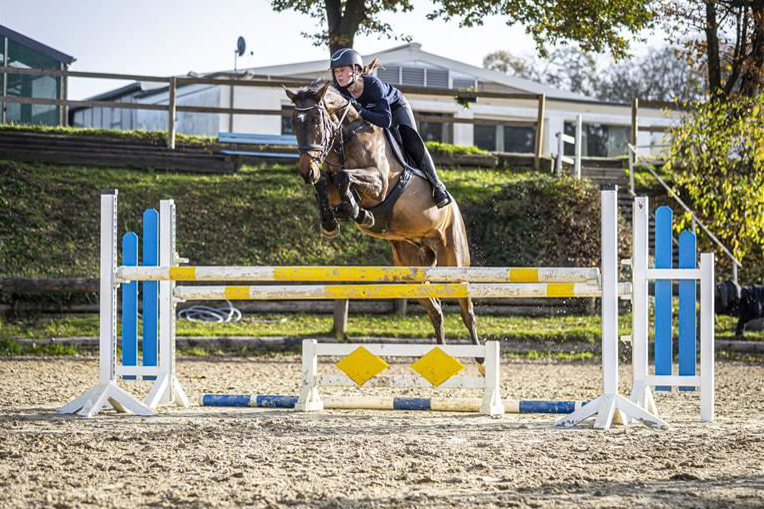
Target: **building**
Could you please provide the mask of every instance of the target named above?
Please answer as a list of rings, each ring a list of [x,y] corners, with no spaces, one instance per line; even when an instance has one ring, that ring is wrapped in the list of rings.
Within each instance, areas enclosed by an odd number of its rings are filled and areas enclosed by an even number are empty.
[[[0,48],[2,65],[6,67],[65,70],[76,59],[70,56],[4,26],[0,25]],[[65,99],[65,85],[61,77],[23,75],[2,73],[2,91],[4,96],[51,99]],[[62,109],[59,105],[35,104],[2,103],[1,123],[48,125],[59,125],[62,121]]]
[[[573,133],[577,114],[583,117],[583,156],[613,157],[626,154],[631,126],[631,105],[604,102],[528,80],[485,69],[423,51],[420,44],[411,43],[364,56],[365,62],[377,57],[385,68],[374,71],[381,80],[406,88],[406,95],[416,115],[428,118],[418,124],[424,139],[464,145],[473,145],[492,151],[529,153],[534,151],[539,93],[546,96],[542,153],[557,153],[555,135],[559,132]],[[177,90],[177,104],[181,105],[290,110],[291,104],[280,85],[279,79],[329,79],[328,59],[315,61],[246,69],[244,77],[273,79],[274,87],[234,87],[210,85],[186,85]],[[220,132],[237,132],[263,134],[292,134],[290,118],[271,115],[243,115],[178,113],[175,126],[180,133],[216,136]],[[84,108],[72,112],[73,125],[101,128],[167,130],[167,114],[160,111],[122,110],[110,108]],[[90,99],[159,104],[168,104],[168,87],[149,87],[141,83],[134,84]],[[677,121],[658,107],[639,109],[640,128],[649,127],[659,130]],[[480,97],[467,108],[453,99],[459,90],[473,89],[479,92],[522,94],[528,98]],[[639,146],[659,145],[663,134],[640,131],[638,141]],[[204,77],[243,76],[232,72],[217,72]],[[442,94],[445,89],[454,90],[454,94]]]

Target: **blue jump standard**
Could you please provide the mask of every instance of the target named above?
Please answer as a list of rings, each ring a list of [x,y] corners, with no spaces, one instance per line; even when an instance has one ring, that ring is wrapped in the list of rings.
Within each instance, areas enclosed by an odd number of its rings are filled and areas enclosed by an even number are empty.
[[[259,394],[255,395],[239,394],[204,394],[201,398],[201,406],[232,407],[287,408],[294,408],[298,400],[298,396],[276,395]],[[537,400],[515,400],[506,402],[506,413],[538,413],[569,414],[588,402]],[[386,409],[395,410],[433,410],[432,398],[395,397],[390,399],[392,404]]]

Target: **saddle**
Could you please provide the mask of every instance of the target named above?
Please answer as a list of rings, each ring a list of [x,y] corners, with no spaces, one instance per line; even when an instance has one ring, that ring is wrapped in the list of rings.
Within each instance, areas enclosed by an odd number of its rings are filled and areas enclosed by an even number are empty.
[[[388,144],[389,144],[396,159],[403,168],[398,180],[383,201],[379,204],[367,210],[373,214],[375,222],[373,226],[365,229],[371,232],[378,234],[384,234],[389,230],[393,208],[397,201],[404,192],[414,175],[426,180],[424,173],[414,166],[410,160],[405,155],[401,147],[402,145],[396,136],[393,129],[384,129],[384,133]]]

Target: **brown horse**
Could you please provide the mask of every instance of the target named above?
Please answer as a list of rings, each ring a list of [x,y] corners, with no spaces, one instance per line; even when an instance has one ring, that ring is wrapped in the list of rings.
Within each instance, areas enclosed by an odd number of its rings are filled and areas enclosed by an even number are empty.
[[[354,220],[361,231],[368,235],[390,241],[394,263],[399,266],[443,266],[466,267],[470,266],[470,255],[464,222],[455,199],[443,209],[438,209],[433,201],[430,185],[425,179],[414,176],[400,164],[383,129],[367,123],[329,83],[319,81],[295,92],[286,89],[286,93],[295,106],[292,121],[299,145],[299,173],[307,184],[314,185],[317,192],[322,231],[328,236],[336,235],[339,230],[338,218]],[[444,320],[439,298],[417,299],[426,310],[433,324],[437,343],[445,343]],[[479,344],[473,305],[470,298],[459,298],[461,316],[474,344]]]

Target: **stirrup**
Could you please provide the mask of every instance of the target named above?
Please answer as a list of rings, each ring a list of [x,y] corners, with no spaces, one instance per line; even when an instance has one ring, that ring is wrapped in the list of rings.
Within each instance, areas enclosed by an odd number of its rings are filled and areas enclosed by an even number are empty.
[[[435,203],[438,208],[442,208],[446,206],[451,203],[452,199],[450,195],[447,191],[443,185],[437,187],[433,187],[433,199]]]

